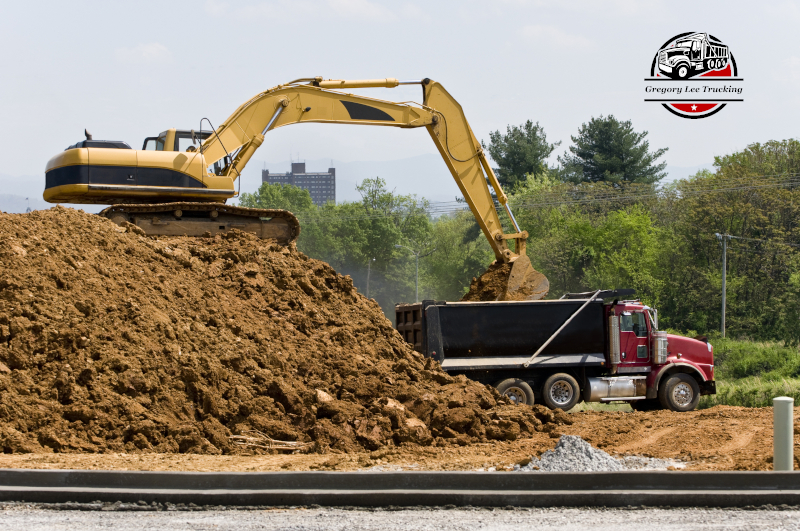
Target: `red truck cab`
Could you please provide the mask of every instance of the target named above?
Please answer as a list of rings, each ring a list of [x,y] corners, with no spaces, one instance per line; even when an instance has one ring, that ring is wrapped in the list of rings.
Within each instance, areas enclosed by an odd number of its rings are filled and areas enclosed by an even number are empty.
[[[646,400],[630,402],[635,409],[649,409],[657,407],[654,401],[660,399],[661,404],[668,403],[671,409],[680,410],[694,409],[700,394],[715,394],[713,346],[707,341],[669,334],[657,331],[657,311],[636,301],[620,301],[615,304],[606,306],[605,313],[609,322],[610,345],[609,352],[611,371],[614,375],[637,374],[644,377],[646,388]],[[616,342],[615,335],[619,338]]]

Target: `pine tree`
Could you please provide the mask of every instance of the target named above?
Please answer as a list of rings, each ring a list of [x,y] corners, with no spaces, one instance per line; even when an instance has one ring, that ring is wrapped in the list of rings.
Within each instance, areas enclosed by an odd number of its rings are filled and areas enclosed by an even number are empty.
[[[655,163],[669,148],[664,148],[650,152],[649,143],[645,138],[649,132],[636,133],[630,121],[619,121],[612,114],[607,117],[592,118],[588,123],[582,124],[577,137],[571,136],[574,145],[570,146],[567,153],[558,159],[562,165],[561,174],[564,181],[577,182],[608,182],[616,184],[632,183],[653,184],[665,177],[666,162]]]
[[[534,123],[529,120],[521,126],[507,126],[507,132],[504,136],[498,131],[490,132],[490,141],[488,146],[482,142],[484,148],[500,167],[494,169],[500,183],[505,188],[513,189],[516,184],[525,180],[529,174],[539,174],[547,169],[546,160],[561,143],[548,144],[544,130],[538,123]]]

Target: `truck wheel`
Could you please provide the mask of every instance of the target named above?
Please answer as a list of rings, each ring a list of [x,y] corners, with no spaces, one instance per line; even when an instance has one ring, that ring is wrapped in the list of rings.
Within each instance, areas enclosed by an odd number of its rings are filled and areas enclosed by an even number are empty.
[[[516,405],[534,405],[534,394],[532,389],[528,383],[523,380],[510,378],[502,381],[495,385],[496,388],[500,394],[507,397]]]
[[[685,79],[689,76],[690,70],[689,65],[688,65],[684,63],[677,66],[676,71],[675,69],[676,74],[679,79]]]
[[[549,377],[545,383],[542,392],[545,404],[552,409],[561,409],[565,411],[572,409],[580,400],[580,388],[577,381],[571,376],[565,373],[558,373]]]
[[[707,63],[707,70],[712,70],[716,68],[716,61],[713,59],[708,59],[706,65]]]
[[[668,377],[667,381],[661,385],[658,391],[659,401],[664,408],[679,412],[693,411],[697,406],[700,398],[700,391],[699,386],[694,378],[684,373],[680,373]]]

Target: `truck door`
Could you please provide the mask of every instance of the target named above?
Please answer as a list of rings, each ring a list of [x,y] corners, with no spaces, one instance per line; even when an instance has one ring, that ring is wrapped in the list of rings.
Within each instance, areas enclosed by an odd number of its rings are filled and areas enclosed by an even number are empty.
[[[690,57],[692,62],[701,61],[702,59],[702,52],[701,43],[698,41],[693,41],[690,52]]]
[[[637,370],[640,367],[649,366],[650,355],[649,348],[649,334],[648,321],[647,317],[643,311],[638,311],[622,310],[620,316],[620,368],[625,367],[630,367]]]

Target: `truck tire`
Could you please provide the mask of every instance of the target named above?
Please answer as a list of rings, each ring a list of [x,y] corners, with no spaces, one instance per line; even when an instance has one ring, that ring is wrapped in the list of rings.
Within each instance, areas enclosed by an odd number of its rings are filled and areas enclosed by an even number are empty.
[[[685,63],[681,63],[675,67],[675,73],[678,79],[684,79],[688,78],[691,71],[691,69],[689,65]]]
[[[679,412],[693,411],[697,406],[700,398],[700,391],[699,386],[693,377],[684,373],[680,373],[667,377],[666,381],[660,385],[658,392],[659,401],[664,408]]]
[[[542,390],[542,393],[545,404],[551,409],[560,409],[567,411],[573,408],[580,400],[580,388],[578,383],[571,375],[564,373],[558,373],[551,376],[546,380]]]
[[[534,394],[532,389],[528,383],[520,379],[509,378],[498,383],[495,386],[500,394],[507,397],[516,405],[534,405]]]
[[[712,59],[710,59],[706,61],[707,66],[707,70],[712,70],[716,68],[716,60]]]

